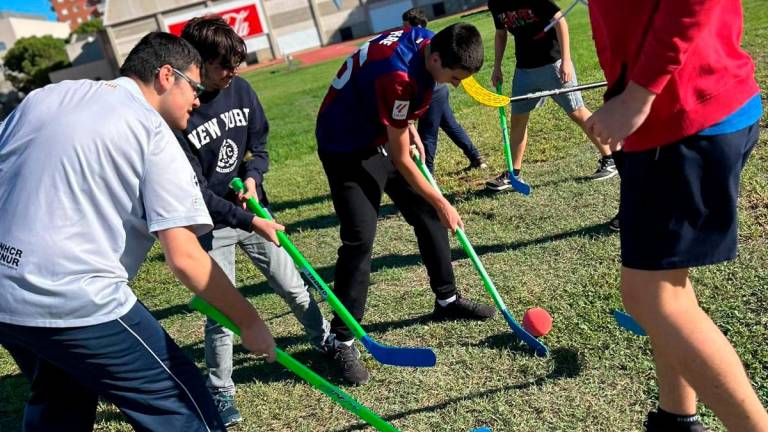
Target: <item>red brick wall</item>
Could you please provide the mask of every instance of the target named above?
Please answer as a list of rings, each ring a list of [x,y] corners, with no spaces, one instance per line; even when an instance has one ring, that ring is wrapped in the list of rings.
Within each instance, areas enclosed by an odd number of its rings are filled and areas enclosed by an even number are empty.
[[[96,6],[90,5],[88,0],[50,0],[52,8],[55,12],[57,17],[57,21],[69,23],[71,30],[75,30],[80,24],[89,20],[96,10]]]

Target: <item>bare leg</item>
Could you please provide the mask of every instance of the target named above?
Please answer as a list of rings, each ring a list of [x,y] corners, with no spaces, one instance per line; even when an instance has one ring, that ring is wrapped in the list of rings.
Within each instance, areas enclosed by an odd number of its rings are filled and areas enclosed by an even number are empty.
[[[527,143],[527,125],[530,113],[526,113],[522,114],[511,114],[510,119],[510,145],[513,158],[513,168],[518,170],[521,169],[523,157]]]
[[[587,130],[585,126],[586,120],[593,114],[585,107],[583,106],[578,108],[574,111],[568,114],[571,119],[578,125],[579,125],[584,132],[597,149],[602,156],[610,156],[612,153],[608,145],[599,143]]]
[[[644,328],[651,339],[657,371],[662,409],[679,414],[690,414],[695,410],[696,394],[708,405],[730,430],[768,431],[768,415],[754,391],[737,354],[729,342],[698,304],[688,277],[688,269],[657,271],[646,271],[622,268],[622,295],[625,306]]]

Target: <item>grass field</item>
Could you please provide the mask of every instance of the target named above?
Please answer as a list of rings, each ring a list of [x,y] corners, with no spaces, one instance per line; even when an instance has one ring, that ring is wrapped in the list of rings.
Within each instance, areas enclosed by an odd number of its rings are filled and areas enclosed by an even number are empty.
[[[513,314],[521,317],[527,307],[542,306],[556,318],[553,332],[544,339],[552,350],[550,358],[535,358],[517,344],[501,317],[482,323],[428,323],[433,299],[411,229],[388,201],[384,206],[374,252],[371,287],[364,327],[376,339],[387,344],[435,347],[439,359],[435,369],[412,369],[383,366],[363,355],[373,377],[367,386],[344,389],[404,431],[465,431],[485,425],[496,431],[639,431],[646,412],[655,406],[657,394],[648,342],[618,329],[608,312],[621,305],[618,289],[618,237],[603,225],[617,211],[618,181],[594,183],[581,180],[596,168],[597,154],[586,138],[551,101],[532,115],[524,174],[535,192],[528,198],[515,194],[489,196],[481,192],[483,182],[504,168],[497,111],[474,104],[460,88],[452,92],[452,104],[458,117],[491,165],[490,171],[462,172],[466,162],[459,150],[442,135],[436,164],[438,182],[462,215],[468,235]],[[325,278],[331,281],[338,243],[338,226],[315,148],[313,131],[316,111],[340,60],[289,71],[280,65],[245,75],[261,97],[271,124],[270,148],[273,164],[265,182],[279,220],[285,224],[290,237]],[[703,305],[737,349],[763,402],[768,405],[768,215],[768,126],[763,116],[760,142],[743,175],[741,203],[740,258],[730,263],[694,270],[691,275]],[[278,365],[268,364],[240,350],[234,361],[238,400],[246,422],[238,430],[257,431],[347,431],[367,429],[361,422]],[[203,318],[185,307],[190,295],[165,267],[161,251],[156,245],[131,286],[172,336],[203,367]],[[332,376],[322,357],[310,350],[295,319],[257,271],[240,254],[237,284],[267,319],[279,346],[324,376]],[[18,431],[28,386],[5,351],[0,351],[0,431]],[[760,87],[768,89],[768,16],[762,0],[745,0],[745,45],[757,62]],[[582,83],[601,80],[584,7],[569,15],[574,60]],[[455,270],[460,290],[473,298],[488,299],[478,277],[457,243],[452,240]],[[477,79],[488,86],[492,57],[493,25],[486,13],[435,21],[435,30],[460,19],[479,26],[486,45],[486,64]],[[131,429],[114,408],[104,403],[98,411],[97,431],[125,431]],[[709,411],[703,410],[705,423],[713,430],[724,429]],[[600,91],[583,94],[589,108],[598,107]],[[513,65],[510,50],[504,71],[509,82]]]

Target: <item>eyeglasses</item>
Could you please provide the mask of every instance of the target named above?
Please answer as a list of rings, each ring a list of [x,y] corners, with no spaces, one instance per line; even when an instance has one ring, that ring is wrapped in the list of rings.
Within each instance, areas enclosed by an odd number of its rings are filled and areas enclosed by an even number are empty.
[[[204,86],[199,82],[195,81],[179,70],[175,68],[171,67],[172,71],[186,81],[191,87],[194,93],[196,98],[197,98],[206,90]],[[161,68],[158,68],[156,73],[160,71]]]

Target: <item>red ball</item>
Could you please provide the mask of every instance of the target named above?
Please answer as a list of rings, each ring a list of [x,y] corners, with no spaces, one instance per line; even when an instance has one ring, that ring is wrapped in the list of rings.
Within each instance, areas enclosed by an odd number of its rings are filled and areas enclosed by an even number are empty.
[[[549,313],[544,308],[535,307],[527,310],[523,318],[522,327],[528,332],[537,338],[545,335],[549,333],[552,327],[553,319]]]

